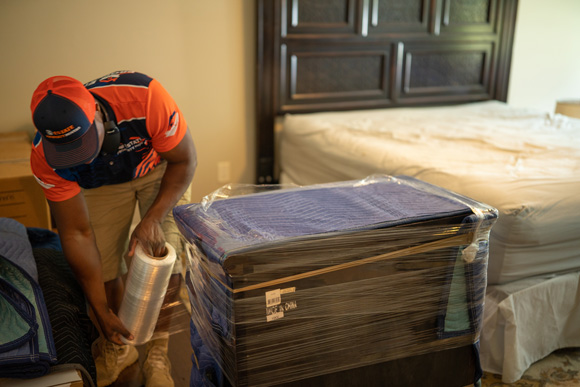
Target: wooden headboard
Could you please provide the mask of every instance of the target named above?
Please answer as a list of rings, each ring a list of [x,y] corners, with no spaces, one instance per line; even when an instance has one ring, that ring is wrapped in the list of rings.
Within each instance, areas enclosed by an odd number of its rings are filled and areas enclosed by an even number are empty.
[[[517,6],[517,0],[257,0],[257,167],[257,183],[276,183],[274,172],[274,125],[276,117],[288,113],[452,104],[493,99],[506,101]]]

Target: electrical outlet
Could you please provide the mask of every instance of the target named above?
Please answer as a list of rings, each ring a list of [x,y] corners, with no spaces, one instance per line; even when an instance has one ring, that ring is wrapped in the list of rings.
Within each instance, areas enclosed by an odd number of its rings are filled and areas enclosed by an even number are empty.
[[[218,162],[217,167],[217,179],[219,183],[226,183],[230,181],[230,162],[228,161],[221,161],[223,162]]]

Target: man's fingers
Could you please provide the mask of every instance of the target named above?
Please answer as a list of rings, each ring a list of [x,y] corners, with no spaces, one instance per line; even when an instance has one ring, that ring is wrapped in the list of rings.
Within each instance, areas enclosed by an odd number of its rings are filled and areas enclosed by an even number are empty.
[[[122,336],[129,340],[133,340],[134,336],[127,330],[123,328],[123,329],[116,332],[114,332],[107,337],[109,341],[110,341],[118,345],[123,345],[126,344],[122,342],[121,337]]]
[[[132,257],[134,254],[137,242],[137,239],[133,238],[131,238],[130,242],[129,251],[128,253],[129,257]]]
[[[127,329],[123,329],[123,331],[121,331],[121,334],[126,338],[129,340],[133,340],[134,338],[134,337]]]
[[[113,333],[107,336],[107,339],[112,342],[118,345],[124,345],[124,343],[120,340],[120,336],[117,332],[113,332]]]
[[[115,344],[120,345],[124,345],[124,344],[121,340],[119,335],[117,334],[114,336],[114,340]]]
[[[164,243],[162,244],[156,244],[153,252],[153,256],[158,257],[165,257],[163,256],[167,255],[167,250]]]

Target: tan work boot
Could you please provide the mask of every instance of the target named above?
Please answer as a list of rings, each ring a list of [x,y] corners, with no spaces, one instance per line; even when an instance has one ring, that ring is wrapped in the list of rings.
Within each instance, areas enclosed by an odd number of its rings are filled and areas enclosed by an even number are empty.
[[[174,387],[174,382],[171,375],[171,365],[167,355],[169,338],[167,337],[153,339],[148,342],[146,348],[146,358],[142,367],[146,387]]]
[[[130,345],[117,345],[105,339],[101,338],[99,342],[96,345],[100,353],[95,359],[95,363],[97,374],[97,386],[102,387],[107,386],[115,382],[123,370],[136,362],[139,356],[136,348]]]

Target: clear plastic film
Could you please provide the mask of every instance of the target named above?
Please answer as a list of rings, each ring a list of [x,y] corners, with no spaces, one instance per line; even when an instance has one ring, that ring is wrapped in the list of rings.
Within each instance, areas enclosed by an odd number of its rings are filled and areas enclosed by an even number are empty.
[[[244,185],[241,196],[230,186],[199,205],[181,206],[175,212],[178,227],[189,242],[186,280],[191,306],[191,338],[195,362],[192,377],[196,383],[206,385],[265,386],[289,382],[431,352],[471,345],[479,340],[485,290],[489,232],[497,217],[495,208],[407,177],[372,176],[364,180],[302,187],[261,190],[255,185],[251,194]]]
[[[181,238],[173,238],[172,243],[175,248],[177,257],[177,251],[181,249],[180,258],[174,265],[180,269],[178,270],[174,269],[167,284],[164,298],[160,308],[156,324],[151,339],[166,337],[172,335],[183,334],[184,331],[189,333],[191,316],[190,313],[191,306],[185,285],[185,269],[186,253],[184,248],[178,248],[176,243],[181,243],[185,245]],[[136,316],[140,315],[139,309],[143,309],[151,307],[142,299],[132,296],[132,302],[135,303],[134,311],[130,314]],[[131,323],[142,327],[146,325],[149,327],[153,322],[145,316],[141,321],[136,317],[131,317]],[[146,299],[148,293],[159,295],[163,290],[159,288],[159,291],[155,290],[148,291],[142,290]],[[126,284],[124,297],[129,297]],[[155,297],[155,302],[159,302],[159,298]],[[135,334],[131,329],[127,326],[130,332]],[[138,309],[136,305],[142,305]],[[130,277],[128,272],[127,279]],[[125,338],[123,341],[128,342]]]
[[[150,340],[154,332],[165,298],[176,257],[175,249],[170,244],[166,243],[166,255],[162,257],[152,257],[145,253],[140,244],[137,244],[125,286],[125,290],[118,316],[125,326],[134,336],[133,340],[122,339],[126,344],[139,345],[143,344]]]

